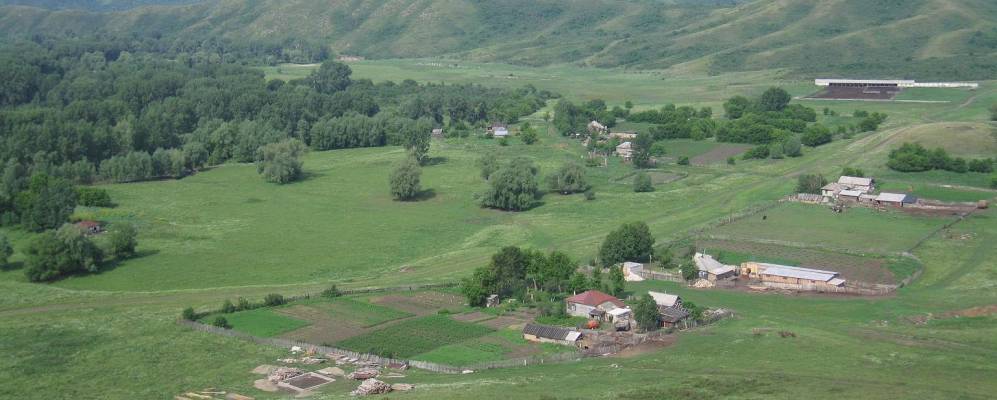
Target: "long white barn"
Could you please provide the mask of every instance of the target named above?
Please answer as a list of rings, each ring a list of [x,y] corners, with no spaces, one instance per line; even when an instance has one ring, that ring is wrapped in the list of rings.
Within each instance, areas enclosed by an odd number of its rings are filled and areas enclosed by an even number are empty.
[[[815,85],[823,87],[834,86],[846,86],[859,87],[866,86],[889,87],[912,88],[970,88],[975,89],[979,87],[979,84],[974,82],[927,82],[921,83],[914,80],[878,80],[856,79],[815,79]]]

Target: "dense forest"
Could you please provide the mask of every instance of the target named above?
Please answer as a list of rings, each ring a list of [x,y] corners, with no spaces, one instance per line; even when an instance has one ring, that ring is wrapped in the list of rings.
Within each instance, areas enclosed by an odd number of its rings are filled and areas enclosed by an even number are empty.
[[[529,87],[511,90],[469,85],[420,84],[413,81],[372,83],[368,80],[353,80],[348,66],[329,60],[307,78],[293,81],[266,80],[260,70],[211,58],[167,58],[121,42],[92,40],[52,41],[21,41],[0,47],[0,204],[1,222],[38,230],[58,228],[81,198],[73,186],[100,181],[124,182],[163,178],[179,178],[210,164],[259,161],[269,180],[280,182],[301,171],[294,168],[272,168],[274,154],[299,154],[305,146],[318,150],[393,145],[412,147],[433,128],[447,125],[449,134],[466,135],[471,128],[493,122],[512,122],[539,109],[554,94]]]

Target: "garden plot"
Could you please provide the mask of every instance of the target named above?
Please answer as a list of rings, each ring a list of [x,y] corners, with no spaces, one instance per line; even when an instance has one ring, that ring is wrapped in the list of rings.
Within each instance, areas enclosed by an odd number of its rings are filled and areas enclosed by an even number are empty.
[[[452,294],[430,291],[411,294],[404,294],[379,296],[371,297],[369,301],[375,304],[385,306],[417,315],[428,315],[437,313],[440,309],[446,309],[453,311],[463,308],[465,300],[460,296]]]
[[[481,325],[457,321],[446,315],[433,315],[403,321],[372,332],[336,343],[337,347],[362,352],[366,352],[400,358],[407,358],[431,351],[443,346],[482,336],[490,333],[494,330]]]

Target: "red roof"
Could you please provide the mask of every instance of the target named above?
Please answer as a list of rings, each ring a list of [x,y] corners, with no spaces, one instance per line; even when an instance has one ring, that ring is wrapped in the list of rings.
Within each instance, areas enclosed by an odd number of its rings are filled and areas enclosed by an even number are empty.
[[[567,298],[566,301],[572,303],[582,304],[594,307],[598,306],[604,303],[609,302],[619,307],[625,307],[625,304],[620,300],[612,296],[602,292],[594,290],[590,290]]]

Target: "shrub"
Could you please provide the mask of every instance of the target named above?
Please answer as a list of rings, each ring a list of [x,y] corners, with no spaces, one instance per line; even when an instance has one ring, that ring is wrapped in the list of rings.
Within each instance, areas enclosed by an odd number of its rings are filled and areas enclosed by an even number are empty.
[[[238,310],[242,311],[249,310],[255,308],[255,306],[246,299],[240,296],[237,300],[237,306]]]
[[[133,225],[125,223],[116,226],[109,236],[109,246],[110,254],[115,257],[123,259],[132,257],[136,254],[137,240],[137,232]]]
[[[389,177],[390,191],[393,198],[402,201],[407,201],[415,199],[421,192],[421,169],[418,159],[412,155],[408,155],[392,172]]]
[[[690,160],[688,156],[682,156],[678,159],[677,164],[680,165],[688,165],[690,164]]]
[[[584,168],[575,162],[569,161],[561,166],[559,170],[548,178],[548,185],[551,190],[565,195],[575,193],[585,192],[590,186],[586,181],[586,172]]]
[[[757,146],[747,151],[747,152],[741,157],[746,160],[753,159],[764,159],[769,157],[769,146],[762,145],[764,146]]]
[[[593,189],[590,188],[584,192],[584,196],[586,200],[591,201],[591,200],[595,200],[596,196],[596,195]]]
[[[181,316],[184,320],[193,321],[197,319],[197,315],[193,308],[191,307],[187,307],[182,311]]]
[[[990,187],[994,189],[997,189],[997,175],[995,175],[991,177],[990,183]]]
[[[634,192],[640,193],[645,192],[653,192],[654,188],[652,180],[650,176],[642,171],[641,171],[636,174],[634,179],[633,188]]]
[[[509,145],[509,141],[507,137],[501,137],[498,142],[500,146],[507,146]]]
[[[112,207],[113,205],[111,198],[107,191],[101,188],[83,187],[76,187],[78,204],[83,206],[94,207]]]
[[[727,160],[727,164],[730,165],[735,165],[736,163],[736,159],[733,157],[728,157]]]
[[[222,316],[218,316],[212,321],[212,325],[216,327],[227,329],[231,328],[226,318]]]
[[[803,193],[820,194],[823,186],[827,185],[827,181],[821,174],[805,174],[799,176],[796,189],[798,193]]]
[[[536,177],[539,171],[530,159],[522,158],[516,158],[495,172],[489,179],[490,187],[483,197],[481,206],[511,211],[521,211],[529,209],[535,206],[540,195],[539,187]]]
[[[698,270],[695,265],[690,263],[688,263],[681,265],[680,270],[683,277],[687,281],[696,279],[698,276]]]
[[[27,248],[26,275],[30,281],[34,282],[55,280],[72,274],[84,272],[97,272],[103,259],[103,253],[81,230],[74,226],[66,224],[57,231],[48,231],[36,236]]]
[[[226,313],[233,313],[237,311],[235,306],[230,300],[226,299],[223,304],[221,308],[221,312]]]
[[[793,136],[786,139],[782,144],[784,154],[790,157],[798,157],[802,156],[802,146],[800,141],[797,137]]]
[[[334,298],[342,296],[342,294],[335,285],[332,285],[332,286],[322,291],[321,296],[321,297],[330,298]]]
[[[844,176],[860,177],[864,177],[864,172],[862,169],[850,167],[844,167],[842,170],[841,175]]]
[[[818,124],[813,124],[815,125],[808,126],[801,137],[800,141],[805,145],[812,147],[816,147],[831,142],[833,137],[830,130],[822,125]]]
[[[285,304],[286,302],[285,298],[279,294],[272,293],[265,296],[264,300],[264,304],[269,307],[278,306]]]

